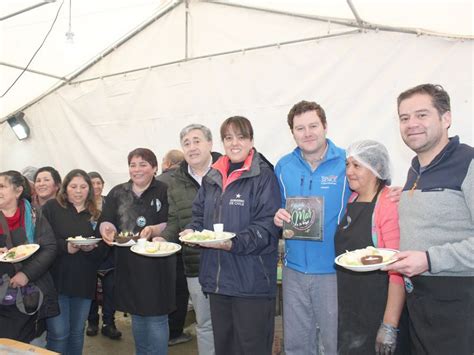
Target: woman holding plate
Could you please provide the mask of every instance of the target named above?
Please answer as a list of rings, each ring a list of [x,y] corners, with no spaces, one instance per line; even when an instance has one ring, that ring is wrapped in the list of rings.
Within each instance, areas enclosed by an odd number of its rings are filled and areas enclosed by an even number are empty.
[[[53,282],[48,270],[55,258],[56,252],[56,244],[52,230],[47,221],[40,214],[34,215],[29,199],[29,183],[18,171],[7,171],[0,173],[0,252],[3,258],[9,255],[7,250],[25,244],[38,244],[39,248],[34,254],[20,262],[12,263],[0,262],[0,338],[10,338],[25,342],[31,342],[45,328],[39,326],[44,322],[44,318],[54,316],[59,313],[56,293]],[[35,288],[39,288],[43,295],[42,303],[38,294],[37,304],[31,304],[32,310],[23,297],[24,308],[18,305],[17,299],[18,295],[17,290],[21,288],[32,295],[32,291],[38,293]],[[39,307],[39,311],[35,310]]]
[[[338,354],[391,354],[396,353],[407,354],[402,334],[397,338],[400,318],[404,307],[405,295],[403,280],[401,275],[379,271],[360,273],[337,267],[338,305]],[[346,173],[350,187],[353,191],[348,203],[346,213],[339,224],[335,237],[336,256],[350,250],[360,249],[368,247],[399,249],[398,204],[388,198],[390,179],[390,164],[388,152],[384,146],[376,141],[366,140],[351,144],[347,150]]]
[[[192,221],[180,235],[183,237],[192,231],[213,230],[215,224],[223,224],[224,230],[237,234],[232,239],[210,244],[202,244],[199,279],[203,292],[210,295],[210,304],[216,354],[271,354],[272,348],[274,326],[279,229],[273,224],[273,216],[281,205],[279,188],[272,166],[253,146],[253,129],[249,120],[239,116],[229,118],[222,123],[220,131],[226,155],[218,159],[204,177],[197,196],[193,204]]]
[[[97,270],[106,252],[106,246],[96,240],[79,239],[71,242],[71,237],[80,236],[84,238],[94,236],[97,223],[100,213],[96,206],[91,179],[85,171],[76,169],[68,173],[64,179],[60,190],[56,199],[49,200],[42,208],[44,215],[51,225],[56,239],[58,254],[51,270],[55,285],[59,295],[60,315],[47,319],[47,348],[62,354],[82,354],[85,322],[89,312],[91,301],[95,297],[96,277]]]
[[[116,244],[115,257],[115,293],[116,309],[131,314],[132,320],[132,330],[135,342],[135,350],[137,355],[152,354],[167,354],[169,332],[168,323],[168,316],[175,308],[175,298],[176,256],[160,257],[149,257],[136,254],[127,246]],[[157,239],[166,225],[168,210],[167,189],[165,184],[155,179],[158,166],[156,156],[151,150],[144,148],[137,148],[129,153],[128,162],[130,181],[116,186],[108,194],[101,219],[100,230],[103,240],[110,245],[114,244],[114,238],[118,232],[132,232],[140,235],[141,240]]]

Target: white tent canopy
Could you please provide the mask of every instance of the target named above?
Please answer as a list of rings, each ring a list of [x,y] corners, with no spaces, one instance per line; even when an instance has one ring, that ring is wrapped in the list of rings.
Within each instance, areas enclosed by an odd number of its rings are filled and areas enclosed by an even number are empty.
[[[249,1],[230,6],[227,2],[190,1],[186,12],[186,3],[138,0],[137,1],[72,1],[70,29],[69,24],[69,2],[51,3],[1,21],[0,88],[4,93],[26,64],[45,36],[61,6],[57,20],[46,41],[28,68],[36,72],[26,72],[0,100],[1,118],[22,109],[33,134],[27,141],[17,141],[7,124],[0,125],[0,170],[49,165],[56,166],[63,174],[76,167],[103,172],[109,187],[127,179],[126,154],[137,146],[150,147],[161,158],[166,151],[179,146],[179,130],[189,123],[198,122],[209,126],[215,135],[215,150],[221,150],[218,134],[219,123],[231,115],[245,115],[255,126],[255,146],[273,162],[295,146],[284,118],[292,105],[302,99],[318,101],[327,111],[330,138],[343,147],[358,139],[369,138],[385,142],[392,156],[396,183],[402,184],[412,154],[399,139],[395,99],[400,91],[423,82],[441,83],[452,97],[453,123],[450,134],[460,134],[463,142],[473,145],[473,74],[472,3],[468,1],[334,1]],[[40,1],[8,1],[19,9]],[[64,33],[74,32],[74,43],[67,43]],[[1,8],[0,17],[13,12],[11,8]]]

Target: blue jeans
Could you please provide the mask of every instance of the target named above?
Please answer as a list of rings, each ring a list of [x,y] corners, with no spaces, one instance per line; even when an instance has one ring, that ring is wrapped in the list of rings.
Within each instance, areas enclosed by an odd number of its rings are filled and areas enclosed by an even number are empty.
[[[156,316],[147,316],[131,315],[132,319],[132,328],[135,344],[136,355],[167,355],[169,333],[168,320],[168,315]]]
[[[85,323],[89,312],[91,301],[90,299],[60,295],[58,299],[60,310],[60,315],[47,319],[47,349],[66,355],[81,355],[84,341],[84,333]]]

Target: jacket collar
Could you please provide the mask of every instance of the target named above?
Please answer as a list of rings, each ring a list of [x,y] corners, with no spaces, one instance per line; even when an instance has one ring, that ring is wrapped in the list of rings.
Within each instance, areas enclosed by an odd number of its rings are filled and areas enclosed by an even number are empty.
[[[451,156],[451,155],[454,151],[459,145],[460,143],[459,136],[455,136],[450,138],[448,143],[442,150],[425,168],[425,170],[429,169],[436,165],[443,160]],[[420,164],[417,156],[415,156],[412,161],[412,166],[415,171],[418,172],[420,171]]]
[[[328,145],[327,149],[326,154],[321,163],[322,164],[327,161],[341,157],[340,156],[340,152],[339,154],[338,149],[335,145],[330,139],[326,139],[326,141]],[[298,147],[297,147],[293,150],[292,154],[303,164],[309,168],[310,168],[309,164],[308,163],[303,157],[302,150]]]

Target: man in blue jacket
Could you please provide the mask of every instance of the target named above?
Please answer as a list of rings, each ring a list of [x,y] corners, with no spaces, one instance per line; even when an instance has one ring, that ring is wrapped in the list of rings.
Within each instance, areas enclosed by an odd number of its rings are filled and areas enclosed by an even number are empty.
[[[334,247],[334,236],[339,220],[342,216],[350,193],[345,176],[345,151],[326,138],[327,130],[327,123],[324,109],[315,102],[301,101],[293,106],[288,115],[288,123],[297,146],[291,153],[281,158],[277,164],[275,169],[282,196],[282,208],[278,210],[274,217],[274,222],[278,227],[283,227],[283,221],[290,222],[290,213],[284,209],[288,197],[318,197],[322,204],[322,240],[308,240],[286,239],[283,275],[284,345],[286,355],[303,355],[324,353],[331,355],[337,353],[337,286],[334,265],[335,252]]]

